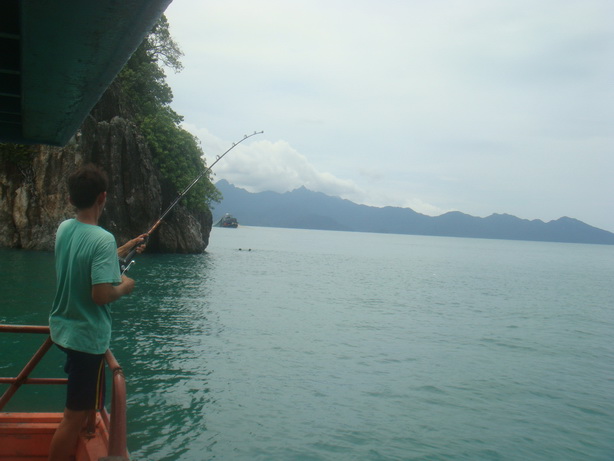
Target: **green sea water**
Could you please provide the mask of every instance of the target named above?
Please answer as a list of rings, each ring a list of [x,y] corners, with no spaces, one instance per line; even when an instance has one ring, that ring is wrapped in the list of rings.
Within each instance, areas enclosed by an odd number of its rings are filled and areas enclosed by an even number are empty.
[[[203,255],[142,255],[129,274],[138,281],[134,294],[114,304],[114,335],[112,349],[125,371],[128,387],[129,449],[136,460],[614,460],[614,246],[604,246],[243,227],[213,230],[209,247]],[[45,325],[54,289],[53,254],[0,249],[0,323]],[[0,375],[15,375],[42,338],[6,335],[0,339]],[[62,410],[62,388],[27,386],[18,393],[8,409]],[[62,354],[52,350],[37,374],[62,377]]]

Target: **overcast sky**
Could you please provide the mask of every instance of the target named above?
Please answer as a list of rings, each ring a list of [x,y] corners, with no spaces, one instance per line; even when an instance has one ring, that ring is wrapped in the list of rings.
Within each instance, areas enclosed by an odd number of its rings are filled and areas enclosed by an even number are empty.
[[[182,73],[167,72],[174,95],[173,108],[185,118],[184,127],[199,137],[209,163],[245,134],[264,129],[264,134],[246,140],[214,167],[215,176],[253,192],[268,190],[284,192],[301,186],[368,205],[408,207],[431,216],[454,210],[482,217],[495,213],[509,213],[525,219],[553,220],[566,215],[614,232],[614,85],[614,1],[608,0],[261,0],[174,0],[166,12],[172,34],[184,52]]]

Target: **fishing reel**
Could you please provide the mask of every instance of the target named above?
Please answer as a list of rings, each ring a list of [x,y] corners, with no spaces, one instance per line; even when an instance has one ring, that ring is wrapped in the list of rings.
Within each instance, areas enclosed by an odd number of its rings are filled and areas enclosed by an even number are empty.
[[[133,259],[131,260],[127,258],[120,258],[119,261],[120,271],[122,276],[123,274],[129,270],[132,265],[136,263]]]
[[[132,265],[135,264],[134,258],[138,251],[138,248],[147,244],[149,240],[149,234],[144,239],[144,241],[134,246],[128,253],[125,258],[119,258],[120,273],[122,275],[129,270]]]

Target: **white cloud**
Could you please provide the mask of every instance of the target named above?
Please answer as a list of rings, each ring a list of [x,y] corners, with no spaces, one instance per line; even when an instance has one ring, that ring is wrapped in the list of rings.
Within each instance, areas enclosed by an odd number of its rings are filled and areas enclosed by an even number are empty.
[[[267,190],[279,192],[285,192],[304,186],[310,190],[319,191],[330,195],[341,196],[355,193],[359,190],[352,181],[340,179],[330,173],[318,171],[306,158],[285,141],[281,140],[273,142],[266,140],[259,140],[255,137],[237,146],[214,167],[213,171],[217,179],[224,179],[237,186],[252,192],[259,192]],[[232,142],[225,143],[207,130],[197,129],[187,123],[184,127],[200,139],[209,166],[217,157],[231,146]]]
[[[438,215],[447,211],[414,197],[398,193],[399,189],[406,189],[405,185],[401,184],[373,187],[367,183],[367,190],[361,189],[351,180],[337,178],[331,173],[318,171],[306,158],[284,140],[273,142],[255,137],[236,146],[213,167],[214,181],[224,179],[236,186],[253,193],[265,191],[286,192],[304,186],[308,189],[347,199],[359,204],[380,207],[389,206],[408,207],[418,212],[430,215]],[[184,127],[200,139],[205,155],[207,165],[211,165],[217,157],[231,147],[233,142],[225,142],[213,135],[207,129],[200,129],[185,123]],[[375,184],[380,183],[385,178],[372,176]]]

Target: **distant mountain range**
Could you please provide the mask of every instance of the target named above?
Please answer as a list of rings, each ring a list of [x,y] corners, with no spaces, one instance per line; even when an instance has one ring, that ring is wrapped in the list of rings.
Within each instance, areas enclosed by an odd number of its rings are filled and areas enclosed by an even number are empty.
[[[250,193],[223,180],[215,184],[223,195],[223,201],[214,207],[214,222],[228,212],[238,219],[240,225],[329,230],[478,238],[600,244],[614,244],[614,233],[599,229],[572,218],[565,217],[549,222],[522,219],[506,214],[494,214],[485,218],[474,217],[460,212],[451,212],[435,217],[420,214],[409,208],[391,207],[375,207],[357,204],[347,200],[311,191],[303,187],[282,194],[273,192]]]

